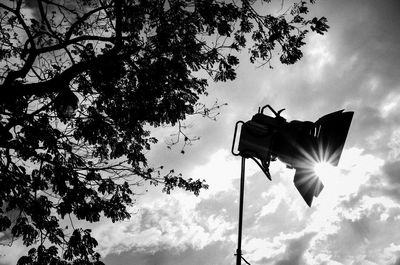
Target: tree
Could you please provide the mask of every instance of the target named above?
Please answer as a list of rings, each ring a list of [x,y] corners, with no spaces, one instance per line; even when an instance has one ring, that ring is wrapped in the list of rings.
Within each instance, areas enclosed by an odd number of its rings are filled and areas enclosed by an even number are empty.
[[[267,13],[270,1],[154,0],[125,1],[121,0],[41,0],[33,1],[11,0],[0,3],[0,92],[0,171],[0,229],[12,238],[22,238],[24,244],[32,247],[27,254],[19,259],[19,264],[103,264],[95,248],[97,243],[88,229],[61,227],[60,221],[71,217],[96,223],[102,217],[117,221],[130,217],[126,207],[134,202],[134,187],[143,181],[163,185],[163,191],[168,193],[177,186],[196,194],[208,186],[202,181],[184,178],[174,172],[148,166],[145,153],[156,140],[146,128],[177,124],[188,115],[198,114],[209,115],[210,109],[198,102],[199,96],[206,93],[207,83],[204,72],[215,81],[235,80],[235,68],[239,63],[236,53],[249,46],[249,57],[252,63],[269,64],[275,50],[283,64],[293,64],[302,57],[301,48],[308,32],[324,33],[328,28],[326,18],[309,17],[309,5],[314,4],[314,0],[298,2],[290,5],[289,9],[276,16]],[[190,140],[180,131],[185,143]]]

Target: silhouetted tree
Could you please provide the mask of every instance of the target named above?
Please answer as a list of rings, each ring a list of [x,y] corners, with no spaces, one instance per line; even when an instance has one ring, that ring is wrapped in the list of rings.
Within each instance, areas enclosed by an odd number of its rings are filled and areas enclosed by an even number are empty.
[[[204,77],[206,72],[214,81],[235,80],[235,68],[239,61],[235,54],[248,45],[250,61],[269,65],[274,49],[278,52],[281,63],[293,64],[302,57],[301,47],[308,32],[312,31],[321,34],[327,30],[326,19],[308,17],[308,7],[314,0],[297,2],[279,15],[268,14],[269,1],[155,0],[9,0],[0,2],[0,116],[0,230],[6,234],[2,239],[12,243],[13,238],[22,238],[24,244],[32,247],[27,254],[19,259],[19,264],[102,264],[95,249],[97,243],[88,230],[72,226],[68,230],[60,225],[61,220],[75,218],[92,222],[98,222],[101,216],[117,221],[130,217],[126,207],[134,202],[133,187],[143,181],[164,185],[163,190],[168,193],[177,186],[197,195],[201,189],[208,186],[202,181],[183,178],[172,171],[164,173],[162,169],[147,166],[145,153],[156,140],[146,128],[179,123],[188,115],[199,113],[207,116],[211,110],[198,102],[199,95],[206,94],[207,81]],[[191,141],[185,136],[184,141]]]

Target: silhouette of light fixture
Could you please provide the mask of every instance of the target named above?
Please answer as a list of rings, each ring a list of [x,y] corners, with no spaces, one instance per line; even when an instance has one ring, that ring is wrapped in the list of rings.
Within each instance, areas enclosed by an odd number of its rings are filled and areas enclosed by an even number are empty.
[[[352,119],[354,113],[342,110],[331,113],[322,117],[315,122],[307,121],[295,121],[287,122],[280,114],[284,109],[276,112],[271,106],[267,105],[259,109],[258,113],[253,116],[251,120],[246,122],[240,121],[236,123],[232,148],[232,154],[242,157],[241,180],[239,210],[239,232],[237,256],[237,265],[241,263],[241,237],[243,210],[245,159],[250,158],[255,161],[270,180],[269,166],[271,161],[278,159],[283,162],[289,167],[295,169],[294,184],[307,204],[310,208],[314,197],[318,197],[324,186],[314,171],[315,164],[322,162],[327,162],[334,166],[338,165]],[[264,114],[265,108],[269,108],[276,117],[271,117]],[[239,127],[240,125],[240,134],[238,144],[236,143]]]

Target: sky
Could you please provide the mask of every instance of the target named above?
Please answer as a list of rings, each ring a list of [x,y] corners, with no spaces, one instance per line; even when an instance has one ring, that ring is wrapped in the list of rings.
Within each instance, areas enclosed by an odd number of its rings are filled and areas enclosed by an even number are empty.
[[[202,137],[184,150],[185,154],[180,154],[180,145],[169,151],[164,141],[175,128],[163,128],[154,132],[161,140],[147,155],[152,165],[163,165],[188,177],[205,179],[211,187],[197,196],[177,190],[166,196],[156,187],[137,197],[137,202],[131,210],[132,219],[117,223],[103,221],[92,226],[93,233],[99,243],[98,249],[105,263],[111,265],[195,265],[234,264],[237,241],[240,159],[230,153],[235,122],[239,120],[248,121],[257,111],[258,107],[268,104],[277,109],[286,109],[281,115],[288,120],[305,120],[314,121],[325,114],[342,109],[355,112],[339,166],[325,171],[324,189],[309,209],[292,183],[294,172],[278,161],[271,164],[271,182],[251,160],[246,161],[246,174],[242,249],[244,258],[252,265],[400,265],[400,213],[400,71],[398,65],[400,54],[398,47],[400,35],[399,1],[395,0],[318,0],[311,11],[314,16],[327,16],[330,29],[324,36],[314,35],[307,40],[302,60],[295,65],[287,66],[274,62],[273,69],[259,68],[249,63],[245,53],[241,57],[237,80],[225,83],[210,83],[208,97],[202,100],[210,104],[217,99],[221,103],[226,103],[216,121],[192,116],[185,123],[191,126],[188,134]],[[21,250],[17,242],[5,255],[0,256],[0,264],[13,264]]]

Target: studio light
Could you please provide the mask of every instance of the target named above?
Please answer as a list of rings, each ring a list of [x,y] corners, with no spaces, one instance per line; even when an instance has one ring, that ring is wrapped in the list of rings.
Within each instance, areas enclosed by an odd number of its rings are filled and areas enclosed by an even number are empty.
[[[345,112],[342,110],[331,113],[320,118],[316,122],[295,120],[288,122],[280,115],[283,110],[277,112],[267,104],[257,112],[250,121],[244,122],[240,121],[236,124],[235,131],[234,142],[232,148],[232,154],[253,159],[262,169],[270,180],[269,164],[277,158],[291,168],[295,168],[294,184],[308,205],[311,206],[314,197],[317,197],[325,186],[314,172],[314,166],[318,163],[323,162],[328,163],[334,166],[338,165],[351,122],[353,116],[353,112]],[[275,117],[273,117],[263,114],[266,108],[270,109]],[[240,134],[238,144],[236,142],[239,126],[240,128]]]

